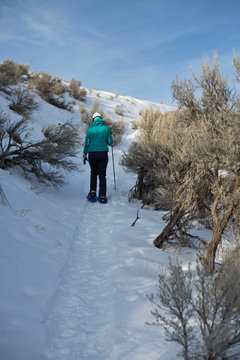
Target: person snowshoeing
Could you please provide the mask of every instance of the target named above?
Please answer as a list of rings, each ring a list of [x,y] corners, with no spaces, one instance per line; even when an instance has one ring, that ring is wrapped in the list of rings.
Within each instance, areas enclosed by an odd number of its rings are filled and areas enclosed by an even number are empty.
[[[87,153],[91,170],[90,181],[90,191],[88,195],[88,200],[93,201],[93,202],[98,200],[101,203],[107,203],[106,190],[107,190],[106,177],[106,172],[108,161],[108,146],[112,146],[113,142],[113,138],[109,128],[104,122],[100,113],[95,112],[92,117],[93,121],[91,126],[88,128],[85,139],[84,152],[83,156],[85,165],[87,158]],[[97,186],[97,177],[99,177],[99,194],[98,199],[96,195]]]

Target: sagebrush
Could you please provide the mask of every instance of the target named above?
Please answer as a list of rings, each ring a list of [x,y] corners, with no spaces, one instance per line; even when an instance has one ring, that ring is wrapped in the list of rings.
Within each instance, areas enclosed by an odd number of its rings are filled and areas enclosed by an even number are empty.
[[[144,113],[139,125],[141,133],[140,140],[131,146],[128,153],[124,155],[123,164],[130,170],[136,172],[138,176],[134,194],[144,202],[153,204],[157,207],[169,210],[167,225],[154,241],[155,246],[162,247],[165,241],[178,241],[184,245],[192,246],[192,236],[190,232],[193,220],[206,218],[209,227],[212,231],[212,239],[207,245],[204,241],[206,254],[203,260],[211,272],[214,268],[214,261],[217,248],[230,223],[234,221],[236,226],[240,227],[240,108],[239,95],[225,77],[221,75],[217,54],[213,58],[212,65],[209,60],[203,63],[200,75],[192,74],[192,79],[182,81],[177,77],[171,86],[173,97],[178,105],[178,109],[170,113],[162,114],[151,109]],[[239,58],[234,57],[234,64],[238,81]]]
[[[25,64],[19,64],[15,62],[10,59],[6,59],[3,63],[0,64],[0,90],[5,91],[6,91],[9,86],[18,84],[20,82],[25,80],[25,78],[28,78],[29,72],[29,65]]]
[[[240,352],[240,307],[239,303],[240,289],[240,280],[239,276],[240,264],[239,256],[237,257],[231,255],[223,264],[217,273],[208,275],[199,263],[195,271],[191,270],[189,265],[188,270],[183,270],[183,267],[176,261],[175,265],[171,260],[169,266],[169,274],[161,273],[158,278],[158,292],[156,296],[152,295],[150,297],[153,307],[152,314],[154,318],[153,325],[158,325],[163,326],[167,340],[171,342],[177,342],[181,348],[179,355],[186,360],[222,360],[233,359],[237,360]]]
[[[21,87],[19,87],[10,91],[10,103],[9,108],[12,110],[25,117],[29,117],[33,111],[38,109],[39,105],[39,104],[35,97],[32,93]]]
[[[27,174],[34,174],[40,182],[52,184],[56,186],[64,184],[64,173],[60,170],[75,171],[80,167],[74,160],[79,150],[79,145],[80,139],[78,129],[69,122],[62,124],[49,126],[42,129],[42,138],[36,140],[31,138],[31,123],[28,118],[22,117],[16,121],[11,121],[2,111],[0,114],[0,169],[7,169],[17,165]]]

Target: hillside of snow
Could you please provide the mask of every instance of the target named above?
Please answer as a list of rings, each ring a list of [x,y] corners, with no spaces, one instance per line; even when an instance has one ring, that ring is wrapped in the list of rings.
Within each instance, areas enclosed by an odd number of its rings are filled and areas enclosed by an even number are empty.
[[[0,248],[0,275],[1,279],[0,310],[0,360],[137,360],[175,360],[179,349],[177,345],[166,343],[162,329],[146,325],[146,322],[152,322],[151,305],[146,296],[156,291],[157,273],[168,264],[168,257],[176,254],[170,249],[163,252],[154,247],[153,241],[164,225],[160,213],[149,208],[140,209],[142,205],[138,202],[128,203],[128,192],[135,182],[135,175],[125,172],[119,163],[123,152],[127,150],[131,142],[137,138],[138,132],[132,129],[132,121],[139,120],[139,111],[150,106],[166,111],[173,108],[168,106],[96,90],[87,91],[86,101],[82,103],[76,100],[72,112],[59,109],[38,98],[40,105],[31,117],[33,130],[37,135],[45,125],[62,123],[70,119],[77,124],[82,135],[77,162],[81,164],[80,172],[66,174],[67,185],[57,189],[26,180],[18,169],[0,170],[0,183],[10,206],[0,206],[1,235]],[[90,111],[92,104],[97,100],[107,116],[116,121],[125,120],[125,132],[121,143],[113,149],[116,172],[117,192],[114,191],[112,153],[110,148],[107,177],[109,204],[87,203],[86,196],[89,190],[89,165],[82,165],[82,153],[85,134],[79,110],[79,104]],[[5,94],[0,93],[0,106],[13,120],[17,115],[8,108],[9,100]],[[194,259],[195,253],[189,249],[178,255],[183,265]],[[114,112],[117,105],[122,108],[123,116],[118,115]],[[131,226],[139,209],[140,218],[134,227]]]

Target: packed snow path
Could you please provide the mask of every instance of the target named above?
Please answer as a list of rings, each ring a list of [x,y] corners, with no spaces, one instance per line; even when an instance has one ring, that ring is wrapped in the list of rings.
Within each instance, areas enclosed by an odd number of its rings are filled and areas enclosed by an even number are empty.
[[[50,340],[47,358],[57,359],[99,359],[99,353],[102,359],[108,358],[108,351],[111,346],[112,330],[114,328],[113,307],[113,296],[112,277],[114,269],[119,267],[116,263],[116,249],[114,247],[110,221],[113,220],[108,217],[109,207],[98,204],[87,204],[87,208],[79,214],[79,220],[81,223],[81,230],[77,225],[74,235],[71,256],[67,265],[62,274],[62,280],[53,305],[53,312],[48,320],[49,326],[49,336]],[[51,338],[51,333],[52,329],[54,334],[54,338]]]
[[[113,168],[111,152],[109,156],[108,175],[108,195],[112,196],[109,203],[105,205],[87,203],[86,197],[89,187],[89,166],[82,167],[80,173],[64,173],[67,184],[58,190],[33,182],[27,181],[18,170],[4,171],[0,169],[1,185],[12,208],[0,207],[1,234],[0,269],[1,292],[0,297],[0,359],[9,360],[142,360],[176,360],[176,345],[166,343],[162,329],[146,326],[146,322],[152,322],[150,303],[146,296],[156,291],[157,275],[160,266],[167,266],[169,253],[156,251],[153,245],[153,239],[161,230],[161,214],[150,209],[140,210],[140,218],[134,228],[130,226],[136,216],[137,211],[141,205],[128,203],[127,194],[135,182],[135,175],[125,173],[119,163],[123,154],[138,137],[138,131],[132,128],[133,123],[138,119],[141,109],[151,106],[164,112],[175,108],[156,103],[92,89],[88,94],[85,102],[75,103],[71,116],[73,123],[77,125],[84,139],[84,125],[81,121],[79,106],[84,106],[89,113],[95,101],[100,99],[100,108],[112,119],[117,122],[122,118],[116,112],[116,106],[120,106],[124,113],[125,128],[121,143],[114,148],[114,152],[117,180],[117,193],[113,192]],[[34,139],[42,135],[41,129],[50,124],[55,125],[69,121],[69,112],[55,107],[38,98],[40,108],[32,114],[32,134]],[[9,109],[10,101],[2,92],[0,98],[1,107],[14,122],[18,115]],[[77,162],[82,163],[82,147]]]
[[[48,320],[49,326],[50,343],[49,344],[48,358],[56,359],[56,352],[58,359],[80,359],[98,358],[99,354],[102,354],[102,358],[107,358],[108,341],[111,341],[112,323],[112,305],[113,307],[111,276],[115,258],[108,215],[107,214],[107,208],[99,208],[99,204],[89,204],[88,209],[86,209],[78,216],[81,223],[81,230],[77,225],[73,238],[71,256],[67,265],[62,274],[62,280],[55,300],[53,306],[53,312]],[[56,328],[53,339],[51,339],[51,328]],[[107,254],[114,255],[110,258]],[[104,236],[105,241],[102,240]]]
[[[60,283],[51,305],[50,313],[46,323],[48,336],[47,348],[42,359],[75,360],[137,359],[151,359],[151,347],[155,350],[152,359],[156,359],[156,352],[157,344],[153,344],[154,336],[147,346],[145,342],[146,333],[151,334],[151,328],[145,326],[145,320],[141,313],[143,308],[150,307],[146,296],[149,286],[153,284],[153,278],[147,274],[147,265],[142,269],[138,268],[136,252],[141,258],[145,256],[142,247],[135,248],[129,238],[130,233],[136,231],[130,226],[129,211],[126,212],[126,197],[121,202],[119,197],[106,205],[95,203],[87,203],[85,199],[81,199],[83,205],[79,214],[79,227],[77,224],[72,241],[72,246],[67,265],[62,271]],[[132,207],[132,219],[134,219],[136,208]],[[139,276],[136,281],[136,272]]]

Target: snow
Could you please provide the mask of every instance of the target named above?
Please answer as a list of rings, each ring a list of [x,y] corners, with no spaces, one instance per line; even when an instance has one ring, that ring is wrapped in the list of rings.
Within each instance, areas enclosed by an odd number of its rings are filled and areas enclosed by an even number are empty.
[[[135,182],[135,175],[126,173],[119,163],[123,153],[139,133],[131,128],[131,121],[139,119],[139,111],[150,106],[160,107],[162,111],[173,109],[168,106],[96,90],[90,90],[82,106],[89,109],[97,98],[100,102],[99,108],[105,111],[106,115],[117,121],[124,118],[126,129],[121,144],[114,149],[114,157],[116,170],[117,192],[114,191],[113,165],[111,150],[109,154],[108,175],[108,190],[109,204],[87,203],[86,196],[89,190],[89,165],[82,166],[78,173],[66,174],[67,184],[58,190],[31,182],[23,177],[18,168],[7,171],[0,170],[0,182],[10,206],[0,206],[1,235],[0,248],[0,358],[4,360],[147,360],[167,360],[176,359],[176,354],[179,350],[179,345],[166,343],[162,328],[145,325],[147,321],[152,323],[151,306],[147,296],[156,291],[158,271],[167,266],[169,256],[175,257],[175,253],[170,249],[163,252],[154,247],[153,241],[164,225],[160,213],[150,208],[142,209],[139,202],[128,203],[128,192]],[[70,119],[76,124],[80,123],[80,114],[77,103],[71,113],[56,108],[39,99],[39,109],[34,112],[32,119],[32,136],[39,136],[43,125],[61,123]],[[195,258],[195,253],[189,249],[179,254],[180,260],[184,265]],[[0,105],[10,117],[17,117],[7,106],[8,101],[5,95],[0,95]],[[114,110],[117,105],[123,109],[123,117],[116,114]],[[138,210],[140,219],[131,227]],[[82,162],[82,143],[80,149],[78,163]],[[83,141],[85,136],[79,124]]]

